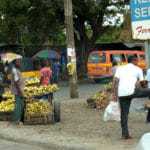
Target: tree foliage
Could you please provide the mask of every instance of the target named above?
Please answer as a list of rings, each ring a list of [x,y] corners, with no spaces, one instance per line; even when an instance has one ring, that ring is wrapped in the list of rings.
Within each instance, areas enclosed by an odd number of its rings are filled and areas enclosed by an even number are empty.
[[[26,26],[27,19],[26,14],[27,16],[27,11],[29,4],[30,4],[28,0],[0,0],[0,14],[1,18],[0,23],[0,34],[1,40],[5,41],[3,42],[16,43],[19,39],[20,33],[19,31],[25,26]]]
[[[104,21],[108,19],[110,15],[111,17],[115,16],[119,12],[123,13],[123,7],[120,7],[126,4],[123,2],[125,1],[119,0],[114,4],[111,0],[81,0],[83,1],[77,0],[73,0],[74,7],[73,5],[74,11],[74,24],[76,36],[76,38],[79,44],[85,49],[90,48],[96,43],[98,39],[108,32],[108,30],[112,30],[112,26],[110,29],[108,26],[104,26]],[[108,7],[114,5],[115,9],[108,10]]]
[[[35,44],[41,45],[48,42],[54,44],[62,44],[65,39],[64,11],[64,7],[63,0],[0,0],[0,42],[13,43],[20,43],[24,45]],[[114,11],[108,11],[107,7],[113,4],[110,0],[73,0],[73,12],[74,26],[76,46],[80,49],[80,53],[84,56],[87,54],[87,50],[91,48],[103,35],[107,36],[108,30],[110,28],[103,25],[104,21],[107,17],[103,17],[109,14],[115,15],[118,12]],[[122,0],[121,0],[114,4],[119,8],[123,4]],[[120,8],[116,11],[122,11]],[[113,30],[111,26],[110,31]]]
[[[97,38],[105,32],[105,28],[103,25],[103,18],[106,11],[107,6],[109,6],[109,0],[102,1],[98,3],[92,0],[82,0],[84,1],[77,0],[73,0],[74,8],[75,17],[74,15],[75,29],[78,32],[76,32],[79,36],[79,38],[77,38],[81,43],[85,43],[94,44]],[[91,30],[91,36],[88,36],[87,32],[88,28]]]
[[[50,38],[53,39],[53,36],[56,40],[56,35],[61,31],[63,27],[62,22],[59,22],[60,14],[62,13],[59,13],[60,9],[60,1],[58,0],[54,2],[55,1],[43,0],[0,0],[1,5],[0,6],[0,14],[1,18],[0,21],[0,40],[9,43],[33,44],[42,44],[48,41],[49,41]]]

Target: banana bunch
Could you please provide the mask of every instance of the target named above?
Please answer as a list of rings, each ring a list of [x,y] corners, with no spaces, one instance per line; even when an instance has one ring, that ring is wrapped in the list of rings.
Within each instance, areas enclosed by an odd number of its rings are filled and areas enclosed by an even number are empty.
[[[36,84],[39,84],[40,83],[40,79],[36,77],[32,78],[29,78],[25,80],[25,85],[28,86]]]
[[[100,98],[101,94],[102,93],[98,92],[97,93],[93,95],[92,99],[96,101],[96,100]]]
[[[52,112],[52,106],[50,106],[50,103],[46,101],[33,101],[29,103],[27,103],[26,108],[26,115],[31,115],[29,116],[34,115],[40,114],[41,115],[47,114]]]
[[[102,109],[106,107],[107,106],[109,101],[108,97],[108,93],[106,91],[102,91],[97,93],[91,98],[95,100],[97,110],[98,109]]]
[[[110,83],[105,85],[104,88],[106,91],[112,91],[112,82],[110,82]]]
[[[15,100],[15,96],[10,92],[12,91],[5,91],[2,96],[3,98],[8,99],[12,99],[13,102]]]
[[[108,101],[109,102],[107,93],[104,91],[103,90],[100,94],[100,96],[97,100],[96,98],[96,106],[98,109],[102,109],[106,107],[108,105]]]
[[[56,92],[58,90],[58,86],[55,84],[51,84],[53,85],[41,86],[37,86],[25,87],[24,90],[24,96],[27,97],[39,96],[54,92]]]
[[[59,89],[57,84],[51,84],[53,85],[48,85],[49,90],[53,91],[51,92],[56,92],[58,89],[59,91]]]
[[[3,112],[9,112],[14,110],[15,106],[14,101],[13,103],[12,99],[8,99],[7,101],[2,101],[0,104],[0,111]]]
[[[69,75],[73,75],[75,71],[76,65],[75,67],[75,63],[71,62],[72,63],[68,63],[67,66],[68,71]]]

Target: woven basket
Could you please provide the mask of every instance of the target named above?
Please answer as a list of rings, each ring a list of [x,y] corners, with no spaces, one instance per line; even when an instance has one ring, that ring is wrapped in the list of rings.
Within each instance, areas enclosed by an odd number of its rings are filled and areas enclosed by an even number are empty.
[[[53,114],[52,113],[44,114],[39,114],[29,115],[25,113],[24,120],[24,124],[28,125],[32,125],[45,124],[49,124],[53,122]]]

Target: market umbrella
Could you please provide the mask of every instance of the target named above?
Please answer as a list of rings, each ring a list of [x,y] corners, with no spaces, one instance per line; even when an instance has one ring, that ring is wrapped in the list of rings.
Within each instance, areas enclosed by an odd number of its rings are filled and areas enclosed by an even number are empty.
[[[40,58],[47,59],[45,58],[54,59],[59,59],[60,57],[60,56],[56,51],[52,50],[42,50],[38,52],[38,53],[33,56],[33,58]]]
[[[9,63],[16,59],[22,59],[22,56],[18,54],[9,52],[10,53],[5,53],[1,54],[1,59],[4,63],[8,62]]]

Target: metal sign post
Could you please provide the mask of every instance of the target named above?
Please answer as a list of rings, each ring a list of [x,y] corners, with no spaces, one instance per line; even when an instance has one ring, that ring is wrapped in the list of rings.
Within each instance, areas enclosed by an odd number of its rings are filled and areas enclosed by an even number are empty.
[[[147,68],[150,68],[150,40],[146,40],[148,41],[145,41],[145,48],[146,60]]]
[[[130,1],[131,13],[132,29],[133,40],[134,39],[144,40],[145,42],[145,53],[146,57],[147,67],[150,68],[150,40],[149,42],[150,38],[150,0],[132,0]]]

